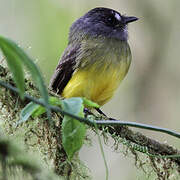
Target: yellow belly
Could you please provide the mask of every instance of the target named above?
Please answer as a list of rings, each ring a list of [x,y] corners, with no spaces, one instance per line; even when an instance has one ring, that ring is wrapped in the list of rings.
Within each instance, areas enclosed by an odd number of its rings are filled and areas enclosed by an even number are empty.
[[[66,98],[75,97],[85,97],[95,102],[101,106],[105,104],[106,102],[110,100],[114,93],[114,92],[118,87],[121,81],[122,81],[126,74],[129,68],[130,62],[128,61],[120,61],[118,64],[114,65],[104,65],[99,69],[97,69],[94,64],[88,69],[80,69],[75,72],[70,80],[64,89],[62,93],[62,96]]]

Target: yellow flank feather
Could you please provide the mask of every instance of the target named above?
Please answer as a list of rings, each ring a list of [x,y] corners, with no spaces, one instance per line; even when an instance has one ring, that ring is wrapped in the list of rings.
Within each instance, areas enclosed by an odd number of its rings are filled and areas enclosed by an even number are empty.
[[[89,68],[79,69],[77,69],[74,73],[72,77],[64,89],[62,93],[62,96],[66,98],[75,97],[85,97],[97,103],[101,106],[105,104],[106,102],[110,100],[118,86],[125,76],[129,68],[130,62],[130,58],[126,56],[123,60],[118,61],[118,63],[107,63],[109,61],[104,61],[104,62],[100,68],[97,68],[97,64],[96,63],[92,64]]]

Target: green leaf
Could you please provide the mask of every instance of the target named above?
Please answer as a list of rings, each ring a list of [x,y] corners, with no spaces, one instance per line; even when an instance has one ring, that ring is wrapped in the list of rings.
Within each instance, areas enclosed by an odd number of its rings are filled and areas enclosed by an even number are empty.
[[[45,108],[44,107],[39,105],[39,107],[33,112],[32,116],[33,118],[37,117],[46,112]],[[49,104],[55,106],[61,106],[62,103],[60,99],[55,97],[51,97],[53,96],[49,97]],[[43,100],[41,99],[40,99],[38,100]]]
[[[31,115],[33,118],[37,117],[46,112],[45,108],[42,106],[38,104],[36,104],[32,102],[31,102],[25,106],[22,110],[20,114],[20,120],[15,124],[18,125],[21,123],[26,122],[29,118]],[[52,105],[57,106],[61,106],[62,103],[60,99],[55,97],[50,97],[49,99],[49,103]],[[42,101],[42,98],[40,98],[39,101]]]
[[[10,61],[11,60],[12,62],[15,58],[16,60],[16,65],[17,63],[19,68],[17,70],[11,71],[14,72],[19,71],[19,75],[21,74],[22,77],[17,76],[16,74],[15,78],[16,76],[16,80],[15,83],[17,80],[19,82],[21,80],[22,85],[21,90],[24,85],[22,82],[24,82],[24,79],[20,64],[23,62],[24,64],[30,72],[36,84],[39,89],[44,101],[45,101],[46,105],[46,107],[47,109],[49,104],[48,102],[48,98],[49,98],[47,89],[44,83],[44,81],[39,70],[31,58],[14,42],[8,39],[1,36],[0,37],[0,46],[6,58]],[[15,64],[11,65],[11,70],[12,68],[12,66]],[[22,89],[21,91],[21,97],[22,95]],[[10,57],[9,54],[9,53],[11,53]],[[20,83],[17,85],[20,86]],[[8,58],[11,57],[11,59]],[[16,67],[14,68],[15,70],[16,68]],[[21,78],[18,80],[17,79]]]
[[[50,105],[59,106],[63,105],[62,104],[62,103],[61,99],[56,97],[51,96],[50,95],[49,100]]]
[[[82,98],[78,97],[72,97],[74,98],[70,98],[62,100],[62,109],[65,111],[75,115],[79,115],[80,112],[81,116],[81,117],[85,115],[81,114],[81,111],[83,114],[83,107],[84,109],[83,102]]]
[[[83,104],[88,107],[97,108],[101,107],[96,103],[84,97],[83,100]]]
[[[84,124],[75,119],[65,115],[62,124],[62,143],[67,155],[70,160],[72,159],[74,154],[78,151],[79,151],[83,144],[85,136],[86,130],[86,128]],[[69,98],[71,99],[66,99],[62,101],[62,109],[67,112],[68,112],[77,116],[84,117],[83,109],[84,110],[83,102],[82,98]]]
[[[43,106],[39,105],[37,109],[33,112],[31,116],[34,118],[35,118],[45,113],[46,111],[46,110]]]
[[[24,76],[22,64],[20,57],[17,55],[16,51],[15,51],[10,47],[8,42],[5,41],[7,40],[2,37],[0,37],[0,47],[3,53],[6,58],[8,66],[13,74],[13,77],[17,87],[19,90],[20,97],[23,99],[25,90],[25,87]]]
[[[22,110],[20,114],[20,120],[15,124],[18,125],[21,123],[26,122],[29,118],[29,117],[41,106],[32,102],[31,102],[25,106]]]

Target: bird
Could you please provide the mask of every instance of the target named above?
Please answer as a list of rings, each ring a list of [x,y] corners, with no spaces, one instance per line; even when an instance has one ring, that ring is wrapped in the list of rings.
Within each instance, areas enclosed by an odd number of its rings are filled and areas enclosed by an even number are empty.
[[[50,81],[49,89],[60,95],[64,98],[79,97],[84,97],[96,103],[101,107],[110,100],[129,70],[132,58],[130,47],[128,43],[128,24],[138,20],[138,18],[134,16],[128,16],[120,14],[118,11],[109,8],[101,7],[97,7],[87,12],[73,23],[70,28],[67,47],[61,57],[53,75]]]

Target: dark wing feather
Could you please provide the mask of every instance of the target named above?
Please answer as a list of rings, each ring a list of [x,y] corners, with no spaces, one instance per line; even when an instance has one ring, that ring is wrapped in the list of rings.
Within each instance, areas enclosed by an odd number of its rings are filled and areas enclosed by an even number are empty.
[[[59,94],[61,94],[63,90],[67,84],[69,80],[70,80],[73,73],[75,69],[76,60],[78,49],[79,51],[80,46],[75,46],[69,45],[66,49],[56,68],[56,69],[51,79],[49,87],[50,87],[50,89]]]

